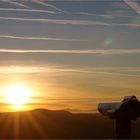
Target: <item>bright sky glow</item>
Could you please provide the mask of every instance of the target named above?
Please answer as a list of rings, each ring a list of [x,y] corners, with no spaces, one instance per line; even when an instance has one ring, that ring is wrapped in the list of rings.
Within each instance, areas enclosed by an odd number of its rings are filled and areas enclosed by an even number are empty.
[[[31,95],[31,92],[28,90],[30,89],[28,89],[22,85],[14,84],[13,85],[7,86],[4,92],[5,92],[5,98],[6,96],[5,102],[15,105],[20,105],[28,103],[28,99]]]
[[[21,110],[26,108],[26,105],[32,102],[31,100],[31,96],[33,96],[33,91],[32,93],[31,89],[24,85],[16,83],[11,83],[13,84],[7,85],[3,88],[2,94],[3,92],[3,98],[2,102],[5,103],[9,104],[10,108],[12,108],[16,110],[20,110],[19,109]]]

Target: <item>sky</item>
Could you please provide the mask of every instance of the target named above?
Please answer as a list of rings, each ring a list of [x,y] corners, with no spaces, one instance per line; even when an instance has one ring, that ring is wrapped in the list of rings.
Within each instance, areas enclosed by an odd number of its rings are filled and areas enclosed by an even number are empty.
[[[23,83],[31,87],[34,92],[33,102],[28,105],[36,108],[59,109],[65,109],[74,112],[96,112],[97,104],[101,102],[120,101],[125,95],[135,95],[140,99],[140,61],[140,38],[140,0],[119,0],[115,1],[105,0],[89,0],[69,0],[65,1],[57,0],[0,0],[0,80],[1,88],[10,83]],[[1,103],[1,110],[3,110],[5,104]],[[2,92],[0,96],[2,99]]]

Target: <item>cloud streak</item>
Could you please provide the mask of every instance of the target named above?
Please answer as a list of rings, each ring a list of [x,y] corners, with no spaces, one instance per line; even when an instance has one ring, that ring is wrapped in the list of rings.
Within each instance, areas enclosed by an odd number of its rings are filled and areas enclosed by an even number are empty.
[[[140,5],[134,0],[124,0],[125,3],[137,13],[140,14]]]
[[[23,4],[22,3],[10,0],[1,0],[1,1],[13,4],[14,5],[19,6],[25,8],[31,8],[27,5]]]
[[[19,36],[5,35],[0,35],[0,38],[15,39],[22,40],[42,40],[46,41],[44,40],[57,41],[81,41],[77,39],[61,38],[53,38],[45,37],[41,37],[29,36],[31,37],[27,36]]]
[[[62,11],[64,10],[58,8],[55,6],[44,2],[39,0],[32,0],[33,2],[44,6],[46,7],[50,7],[60,12],[61,13],[66,11]]]
[[[57,11],[58,12],[52,11],[47,11],[46,9],[46,13],[59,13],[66,12],[64,11],[61,9],[60,9],[57,7],[51,4],[46,3],[42,1],[36,0],[29,0],[31,1],[37,4],[38,4],[42,5],[46,7],[50,7]],[[19,6],[25,8],[31,8],[29,6],[19,2],[11,0],[1,0],[1,1],[13,4],[14,5]],[[28,10],[28,11],[37,12],[44,12],[45,14],[45,10],[39,10],[32,9]],[[20,11],[27,11],[27,10],[28,9],[23,10],[25,9],[21,10]],[[12,8],[12,10],[10,9],[8,10],[14,11]],[[15,9],[15,11],[19,11],[19,10]],[[4,11],[4,8],[3,9]]]
[[[46,10],[30,9],[19,9],[15,8],[17,9],[11,8],[0,8],[0,11],[10,11],[23,12],[30,12],[43,13],[55,14],[59,14],[59,12],[57,12]]]
[[[128,15],[130,16],[125,15],[121,15],[111,14],[97,14],[85,12],[76,12],[78,13],[73,13],[71,14],[81,15],[88,16],[92,16],[101,17],[109,19],[116,18],[121,18],[119,17],[124,18],[132,18],[133,16]]]
[[[47,66],[43,65],[45,66],[1,66],[0,69],[0,74],[18,74],[16,73],[24,74],[28,74],[45,73],[50,73],[54,74],[55,72],[55,74],[64,73],[79,73],[94,74],[111,75],[127,76],[138,77],[140,76],[133,74],[129,74],[127,73],[127,69],[124,69],[126,71],[121,72],[122,69],[120,68],[119,68],[115,71],[114,71],[111,69],[106,70],[106,68],[99,69],[97,68],[93,68],[89,70],[88,68],[65,68],[61,67],[63,68],[58,68],[54,66]],[[133,68],[128,69],[133,72],[138,71],[140,70],[139,68],[135,69]],[[124,72],[126,73],[123,73]]]
[[[110,19],[115,18],[121,18],[119,17],[124,18],[132,18],[133,16],[122,15],[110,14],[97,14],[85,12],[78,12],[76,13],[70,13],[68,14],[77,15],[92,16],[101,17]],[[15,8],[17,9],[11,8],[0,8],[0,11],[7,11],[22,12],[30,12],[41,13],[56,14],[62,14],[59,12],[47,10],[35,9],[19,9]]]
[[[28,49],[24,50],[18,49],[20,50],[16,49],[15,50],[13,49],[0,49],[0,53],[55,53],[70,54],[93,54],[97,55],[95,54],[99,55],[97,54],[101,55],[99,54],[104,55],[110,55],[117,54],[115,55],[131,54],[138,54],[140,53],[140,49],[104,49],[106,50],[101,49],[97,50],[99,49],[85,50],[47,50],[43,49],[45,50],[42,50],[38,49],[40,50]]]
[[[53,24],[68,25],[78,25],[93,26],[110,26],[115,27],[113,26],[120,27],[140,27],[140,24],[132,24],[126,23],[122,24],[114,23],[109,23],[97,21],[87,20],[65,20],[51,19],[47,19],[31,18],[26,18],[10,17],[0,17],[0,20],[9,20],[18,21],[35,22],[44,23]]]

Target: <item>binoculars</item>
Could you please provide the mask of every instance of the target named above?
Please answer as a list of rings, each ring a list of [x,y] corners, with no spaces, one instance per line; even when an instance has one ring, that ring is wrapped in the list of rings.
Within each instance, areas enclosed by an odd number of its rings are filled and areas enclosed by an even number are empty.
[[[103,115],[109,116],[111,119],[115,119],[116,125],[116,137],[120,139],[126,138],[124,139],[126,139],[130,138],[131,134],[131,120],[137,120],[138,117],[140,117],[140,103],[136,97],[137,96],[125,96],[123,100],[121,102],[107,103],[100,103],[98,106],[98,111]]]

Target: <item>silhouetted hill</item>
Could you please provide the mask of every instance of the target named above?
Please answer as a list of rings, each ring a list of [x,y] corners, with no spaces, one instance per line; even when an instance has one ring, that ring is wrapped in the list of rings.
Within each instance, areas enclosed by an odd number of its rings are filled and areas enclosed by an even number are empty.
[[[28,139],[35,138],[54,138],[52,139],[59,138],[87,138],[115,138],[114,131],[114,122],[106,117],[102,116],[99,114],[74,114],[63,110],[55,111],[48,110],[42,109],[36,109],[34,110],[25,112],[21,112],[1,113],[0,116],[0,138],[24,138]],[[133,123],[133,131],[132,138],[140,138],[140,120]]]

